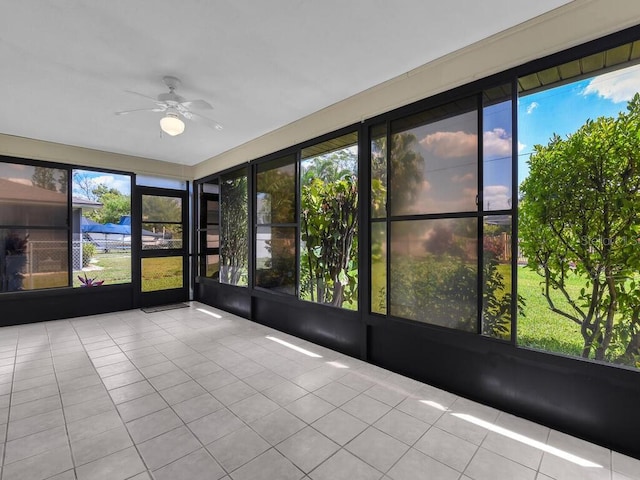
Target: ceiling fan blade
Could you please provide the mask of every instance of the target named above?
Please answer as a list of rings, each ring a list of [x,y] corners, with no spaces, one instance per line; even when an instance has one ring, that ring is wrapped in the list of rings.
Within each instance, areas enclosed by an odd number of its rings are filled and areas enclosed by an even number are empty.
[[[162,103],[156,98],[148,96],[149,95],[142,94],[138,92],[127,90],[125,90],[125,92],[131,94],[139,96],[147,99],[153,101],[153,102],[158,104]]]
[[[194,112],[190,112],[193,120],[198,122],[207,124],[210,127],[216,130],[222,130],[223,126],[218,122],[214,120]]]
[[[162,112],[166,109],[160,108],[152,108],[150,109],[138,109],[134,110],[122,111],[115,112],[116,115],[125,115],[130,113],[141,112],[146,112],[144,111],[151,112]]]
[[[193,100],[182,102],[182,105],[188,108],[203,109],[205,109],[210,110],[214,108],[211,104],[201,99],[197,99],[199,100]]]

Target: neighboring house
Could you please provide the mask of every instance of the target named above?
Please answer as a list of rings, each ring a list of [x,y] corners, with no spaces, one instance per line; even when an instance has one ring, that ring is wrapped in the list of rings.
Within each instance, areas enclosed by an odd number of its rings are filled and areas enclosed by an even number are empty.
[[[0,225],[22,225],[27,226],[31,225],[44,226],[57,224],[59,219],[67,217],[66,207],[67,203],[67,195],[54,190],[50,190],[32,185],[29,180],[19,181],[10,180],[5,178],[0,178],[0,217]]]
[[[45,274],[65,271],[67,262],[68,251],[67,233],[59,227],[68,223],[67,193],[34,185],[29,179],[12,179],[0,178],[0,225],[11,225],[11,229],[4,232],[0,231],[0,239],[10,233],[28,239],[26,252],[27,258],[23,272],[28,276],[24,287],[28,288],[33,274]],[[82,268],[82,237],[80,233],[80,224],[83,211],[101,208],[102,204],[78,197],[73,197],[72,209],[73,253],[73,269]],[[2,249],[2,257],[7,253]],[[47,226],[54,227],[48,230]]]
[[[73,244],[73,262],[72,266],[74,270],[78,270],[82,269],[82,244],[85,241],[82,234],[82,225],[87,219],[83,216],[85,212],[102,208],[103,204],[82,197],[72,196],[72,222]]]
[[[24,257],[19,270],[22,278],[19,286],[15,286],[9,290],[29,288],[34,274],[45,274],[65,271],[68,252],[65,232],[55,228],[67,223],[68,214],[67,207],[67,194],[33,185],[30,179],[18,178],[14,179],[0,178],[0,226],[0,239],[4,240],[0,253],[0,274],[4,279],[3,284],[6,288],[7,277],[10,273],[6,264],[8,257],[18,255],[11,248],[7,239],[11,237],[26,240],[25,249],[18,253]]]

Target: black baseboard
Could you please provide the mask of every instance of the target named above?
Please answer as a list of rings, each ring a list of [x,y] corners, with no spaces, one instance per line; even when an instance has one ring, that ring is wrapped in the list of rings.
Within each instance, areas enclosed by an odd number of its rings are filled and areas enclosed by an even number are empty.
[[[77,317],[126,310],[134,308],[133,287],[129,284],[124,285],[113,285],[90,288],[71,288],[16,292],[3,294],[0,297],[0,326],[5,326]]]

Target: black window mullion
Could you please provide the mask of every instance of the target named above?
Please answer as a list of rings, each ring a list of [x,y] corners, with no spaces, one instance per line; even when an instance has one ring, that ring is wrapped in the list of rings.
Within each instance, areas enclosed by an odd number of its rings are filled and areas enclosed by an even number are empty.
[[[512,294],[511,315],[511,337],[510,341],[513,346],[517,345],[518,285],[517,279],[518,275],[517,268],[517,264],[519,255],[518,246],[518,156],[518,82],[517,77],[513,77],[511,85],[512,89],[511,95],[512,103],[512,178],[511,223],[511,290]]]
[[[391,138],[391,120],[387,118],[386,125],[386,142],[385,155],[387,182],[387,189],[385,201],[385,212],[386,234],[386,284],[385,288],[386,292],[386,314],[388,318],[391,314],[391,300],[390,302],[391,287],[391,208],[393,208],[390,193],[392,187],[391,166],[391,162],[390,153],[392,149]]]
[[[478,306],[477,317],[477,334],[483,334],[483,318],[484,274],[484,251],[483,247],[484,233],[484,201],[483,196],[484,179],[483,175],[484,171],[484,147],[483,143],[484,131],[483,119],[484,115],[483,95],[481,91],[477,96],[478,100],[477,131],[478,131],[477,152],[477,193],[476,197],[478,220],[477,230],[478,234],[477,249],[477,302]]]
[[[73,230],[73,196],[72,192],[73,188],[72,171],[71,167],[66,167],[67,177],[67,219],[68,243],[67,248],[68,284],[69,288],[73,286]],[[82,258],[83,254],[80,250],[80,264],[82,268]],[[82,228],[80,224],[79,229],[79,235],[82,236]]]
[[[295,297],[300,299],[301,291],[301,237],[302,233],[301,218],[301,190],[302,186],[301,181],[301,173],[302,151],[303,150],[299,149],[295,151],[295,178],[294,182],[295,186],[295,209],[296,231],[296,250],[295,254],[296,258],[296,270],[295,275],[296,279],[295,292]]]

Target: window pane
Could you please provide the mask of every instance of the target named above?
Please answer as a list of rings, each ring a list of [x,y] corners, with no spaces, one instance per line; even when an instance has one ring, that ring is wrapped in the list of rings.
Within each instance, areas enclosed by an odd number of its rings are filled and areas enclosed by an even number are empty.
[[[202,184],[201,185],[201,189],[202,193],[206,193],[217,194],[219,193],[219,187],[217,183],[204,183]]]
[[[98,171],[75,169],[72,176],[73,207],[72,218],[73,240],[73,286],[78,287],[84,286],[79,278],[97,279],[107,285],[131,282],[131,176]]]
[[[145,222],[182,222],[182,202],[181,198],[164,196],[148,195],[142,195],[142,220]]]
[[[148,175],[144,175],[136,174],[136,184],[139,186],[145,186],[178,190],[187,190],[187,181],[173,178],[159,177]]]
[[[512,205],[512,175],[512,103],[510,98],[511,88],[509,84],[494,89],[486,91],[484,96],[483,121],[483,207],[485,211],[510,209]]]
[[[68,174],[66,170],[9,163],[0,163],[0,225],[25,226],[52,226],[64,227],[68,226]]]
[[[640,309],[640,245],[638,241],[640,229],[640,102],[637,94],[640,89],[640,66],[634,61],[596,71],[600,67],[593,60],[608,58],[608,54],[596,54],[518,81],[523,93],[518,99],[518,138],[522,151],[519,157],[519,196],[518,242],[519,246],[518,293],[525,301],[518,317],[517,340],[519,345],[640,369],[640,335],[638,320]],[[579,67],[589,65],[590,77],[575,75],[575,81],[567,82],[560,77],[566,66]],[[535,79],[545,78],[544,86],[532,84]]]
[[[235,173],[221,177],[221,191],[220,195],[221,213],[221,227],[220,257],[221,261],[220,272],[220,282],[233,285],[247,286],[248,282],[248,204],[247,175]]]
[[[183,258],[180,256],[172,257],[148,258],[142,258],[142,292],[148,292],[168,289],[183,288]]]
[[[218,255],[220,244],[220,212],[219,191],[218,184],[213,184],[209,183],[201,185],[200,193],[200,211],[198,229],[198,239],[199,267],[198,275],[203,277],[212,278],[219,281],[219,255]],[[214,194],[211,190],[215,190]]]
[[[0,244],[2,248],[0,255],[0,292],[31,290],[56,287],[64,287],[69,285],[68,257],[68,234],[66,230],[52,230],[0,229]]]
[[[296,227],[273,227],[263,226],[257,228],[256,249],[256,286],[270,289],[283,293],[294,295],[296,283]]]
[[[295,223],[295,197],[296,193],[295,172],[295,159],[290,157],[285,159],[260,165],[257,177],[256,209],[257,223],[262,224]],[[291,163],[282,165],[283,161]],[[276,167],[270,168],[275,163]]]
[[[142,223],[142,249],[178,249],[183,247],[183,239],[182,224],[177,224],[147,223]]]
[[[391,223],[390,307],[392,315],[451,328],[473,332],[477,331],[477,222],[474,217],[450,219],[421,220],[413,221],[396,221]]]
[[[390,163],[390,199],[392,216],[401,215],[473,211],[477,209],[477,129],[478,119],[476,110],[402,130],[393,132],[391,139]]]
[[[205,231],[201,233],[202,237],[202,241],[205,249],[219,248],[220,242],[219,227],[210,227]]]
[[[386,307],[387,299],[386,285],[387,281],[387,226],[385,222],[376,222],[371,224],[371,311],[375,313],[386,314],[388,309]]]
[[[319,155],[307,157],[301,164],[301,209],[300,294],[302,299],[344,308],[357,309],[357,278],[358,272],[357,253],[357,233],[358,203],[357,180],[357,143],[345,145],[346,141],[357,142],[357,134],[351,134],[304,149],[303,155],[315,153]]]
[[[206,221],[207,225],[214,224],[219,224],[220,217],[219,212],[219,202],[216,200],[206,200]]]
[[[386,125],[379,125],[371,128],[371,156],[370,160],[371,166],[371,218],[382,218],[386,217],[387,186],[387,150],[386,143],[387,139],[386,132]]]
[[[511,248],[511,216],[496,215],[484,217],[483,234],[483,295],[482,334],[505,340],[509,340],[511,336],[511,307],[512,303],[511,280],[511,261],[512,257]]]
[[[219,255],[207,255],[203,257],[204,263],[201,270],[201,274],[207,277],[212,279],[219,280]]]

